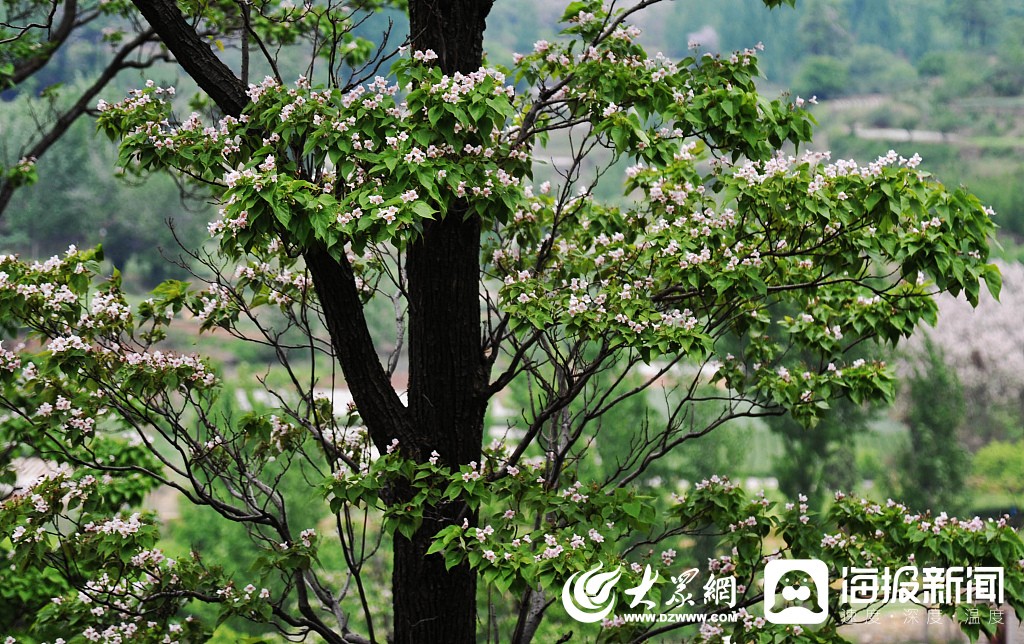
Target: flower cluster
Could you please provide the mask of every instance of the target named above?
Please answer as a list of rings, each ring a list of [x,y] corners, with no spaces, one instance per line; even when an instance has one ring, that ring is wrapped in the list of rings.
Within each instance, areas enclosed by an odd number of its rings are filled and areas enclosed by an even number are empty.
[[[192,383],[206,387],[213,387],[218,381],[216,376],[198,356],[179,354],[172,352],[158,350],[153,352],[127,352],[120,356],[124,365],[138,369],[146,373],[160,373],[179,372],[183,378]]]
[[[145,525],[141,520],[141,515],[137,512],[132,514],[126,519],[118,517],[113,518],[98,524],[90,522],[83,528],[85,532],[105,534],[117,534],[124,538],[126,538],[137,533]]]

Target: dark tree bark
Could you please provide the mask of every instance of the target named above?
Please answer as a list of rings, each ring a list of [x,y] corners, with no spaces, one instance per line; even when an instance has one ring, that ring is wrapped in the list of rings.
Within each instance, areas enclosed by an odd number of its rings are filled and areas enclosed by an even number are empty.
[[[450,212],[445,219],[427,224],[423,237],[409,249],[407,265],[409,290],[409,408],[417,430],[416,449],[422,459],[435,449],[444,461],[454,466],[480,460],[485,400],[486,372],[481,358],[479,288],[480,222],[478,217],[463,218],[462,213]],[[411,644],[425,642],[475,642],[476,612],[476,574],[465,564],[447,571],[442,555],[425,556],[433,536],[442,528],[463,518],[476,519],[461,502],[425,510],[425,521],[411,539],[395,535],[393,581],[396,642]]]
[[[442,220],[427,222],[422,236],[408,248],[407,267],[409,298],[409,408],[417,433],[413,456],[424,460],[435,449],[445,463],[455,466],[480,460],[488,373],[481,349],[481,322],[479,290],[481,221],[477,215],[466,217],[466,204],[459,204]],[[427,510],[430,516],[410,540],[396,534],[393,574],[395,641],[402,644],[476,641],[476,574],[465,564],[446,571],[441,555],[424,556],[434,534],[454,521],[476,518],[461,504]],[[481,67],[484,24],[492,3],[488,0],[414,0],[409,3],[410,33],[414,50],[434,50],[444,73],[469,72]]]
[[[493,0],[411,0],[409,4],[410,36],[414,49],[424,51],[431,48],[439,57],[438,64],[445,73],[452,74],[457,71],[465,73],[477,70],[482,65],[483,47],[483,36],[486,18],[493,4]]]
[[[132,0],[135,6],[172,52],[180,65],[227,115],[239,116],[248,102],[245,84],[212,51],[209,43],[199,36],[194,26],[188,23],[175,2],[167,0]]]
[[[487,363],[482,355],[479,287],[481,220],[463,203],[451,209],[444,219],[426,222],[421,238],[408,247],[406,267],[409,303],[409,403],[404,408],[392,388],[375,352],[359,302],[351,268],[316,247],[303,252],[346,380],[375,445],[382,447],[398,437],[402,453],[424,462],[436,450],[444,463],[454,466],[480,460],[488,375]],[[425,554],[438,529],[475,516],[463,504],[453,503],[425,510],[423,524],[411,539],[395,535],[393,584],[394,640],[397,644],[467,643],[476,641],[476,576],[466,564],[446,571],[442,556]],[[440,67],[447,73],[475,71],[482,65],[483,31],[492,0],[413,0],[409,1],[410,32],[414,49],[436,51]],[[215,55],[182,16],[174,0],[134,0],[137,7],[185,69],[226,114],[239,115],[248,100],[243,82]],[[401,501],[403,490],[394,490],[395,501]]]
[[[321,248],[307,249],[303,256],[312,278],[332,342],[354,400],[376,446],[383,453],[392,437],[398,438],[401,443],[411,443],[415,435],[409,412],[402,404],[380,362],[367,327],[352,269],[347,260],[338,261]]]

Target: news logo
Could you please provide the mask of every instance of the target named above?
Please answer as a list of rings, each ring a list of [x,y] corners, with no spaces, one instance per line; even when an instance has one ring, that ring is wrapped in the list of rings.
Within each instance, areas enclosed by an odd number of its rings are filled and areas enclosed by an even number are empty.
[[[823,561],[814,559],[779,559],[770,561],[766,564],[764,580],[765,612],[765,619],[769,622],[782,625],[810,625],[824,623],[827,618],[829,576],[827,566]]]

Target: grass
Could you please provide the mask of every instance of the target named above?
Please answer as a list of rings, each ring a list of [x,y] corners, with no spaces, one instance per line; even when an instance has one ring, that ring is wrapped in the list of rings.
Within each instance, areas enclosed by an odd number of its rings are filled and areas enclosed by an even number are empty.
[[[963,147],[971,147],[987,151],[994,151],[1015,150],[1024,149],[1024,137],[992,136],[976,136],[965,139],[960,145]]]

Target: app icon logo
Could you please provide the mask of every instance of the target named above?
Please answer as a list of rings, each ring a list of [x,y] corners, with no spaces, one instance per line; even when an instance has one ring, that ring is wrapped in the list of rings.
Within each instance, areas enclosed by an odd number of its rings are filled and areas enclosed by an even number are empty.
[[[765,603],[765,618],[768,622],[785,625],[807,625],[823,623],[827,618],[828,567],[823,561],[814,559],[776,559],[768,562],[765,569],[764,585]]]
[[[582,623],[595,623],[607,617],[614,609],[616,598],[614,588],[621,575],[619,566],[609,572],[599,573],[603,564],[599,564],[585,573],[574,573],[564,584],[562,595],[563,607],[571,617]]]

